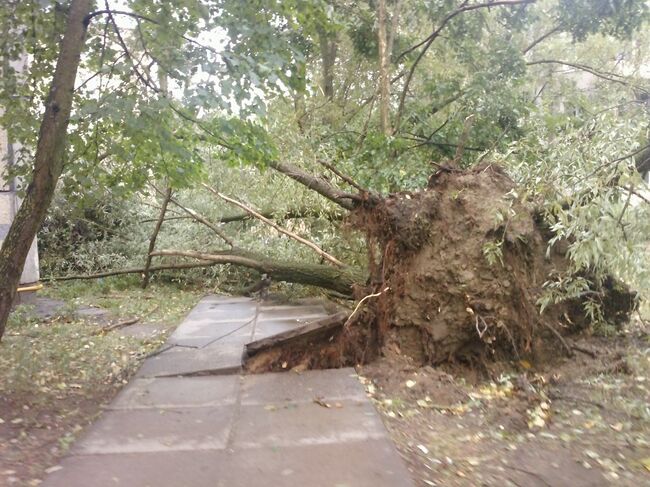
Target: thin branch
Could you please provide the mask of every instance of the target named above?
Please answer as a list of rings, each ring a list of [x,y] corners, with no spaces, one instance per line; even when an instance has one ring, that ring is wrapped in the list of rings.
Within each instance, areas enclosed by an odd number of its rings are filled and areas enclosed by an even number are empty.
[[[92,274],[84,275],[52,276],[41,278],[41,281],[47,282],[51,282],[75,280],[86,280],[102,278],[120,275],[133,274],[142,274],[145,270],[142,268],[126,268],[128,269],[123,269]],[[193,263],[172,264],[168,265],[152,266],[148,269],[148,273],[166,270],[174,270],[189,269],[214,266],[218,263],[211,261],[201,261]]]
[[[166,217],[162,220],[166,222],[168,221],[186,219],[191,219],[193,218],[188,215],[182,215],[184,216],[180,216]],[[140,223],[150,223],[157,222],[159,218],[148,218],[150,219],[146,219],[140,220]]]
[[[536,39],[527,47],[523,50],[523,54],[526,54],[535,47],[549,37],[561,30],[563,24],[560,24]]]
[[[613,160],[607,162],[601,165],[590,173],[584,177],[578,180],[577,182],[581,182],[590,178],[599,172],[608,167],[617,164],[633,157],[637,155],[650,148],[650,144],[648,144],[630,153]]]
[[[270,226],[279,232],[307,246],[313,250],[323,258],[340,267],[344,267],[344,264],[334,257],[321,249],[319,246],[312,242],[303,238],[298,235],[283,228],[278,225],[251,208],[240,202],[221,193],[204,183],[201,185],[210,192],[223,200],[235,205],[242,209],[261,221]]]
[[[136,77],[146,86],[152,89],[155,92],[159,94],[160,90],[151,79],[140,72],[138,68],[139,63],[136,64],[136,62],[129,50],[122,36],[116,21],[115,20],[112,12],[108,7],[108,0],[105,0],[105,4],[107,8],[106,12],[112,25],[117,38],[120,45],[127,58],[130,62]]]
[[[650,199],[633,189],[633,187],[625,187],[624,189],[629,192],[630,195],[634,195],[644,202],[648,204],[650,204]]]
[[[547,64],[557,64],[570,67],[587,72],[599,78],[612,82],[621,84],[625,86],[629,86],[632,85],[621,76],[614,73],[603,72],[589,66],[557,60],[543,59],[545,60],[530,61],[525,64],[530,66],[534,65]]]
[[[465,4],[448,14],[441,22],[438,28],[433,31],[434,32],[421,42],[401,53],[397,60],[398,63],[405,55],[420,47],[424,46],[409,71],[402,91],[396,117],[395,132],[398,130],[404,108],[406,96],[414,73],[418,65],[434,41],[449,22],[457,16],[465,12],[486,8],[501,6],[510,6],[530,4],[535,3],[537,0],[506,0],[502,1],[492,1],[480,4],[470,5]]]
[[[216,234],[225,242],[232,248],[234,245],[233,241],[228,237],[215,225],[208,220],[202,215],[191,209],[183,205],[173,198],[169,197],[169,201],[178,207],[186,213],[195,220],[201,223],[209,228]],[[152,186],[159,194],[164,195],[164,193],[155,186],[153,184]]]

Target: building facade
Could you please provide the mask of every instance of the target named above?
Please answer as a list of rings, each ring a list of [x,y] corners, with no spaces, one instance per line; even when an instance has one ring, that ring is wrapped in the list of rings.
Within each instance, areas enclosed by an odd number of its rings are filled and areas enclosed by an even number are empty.
[[[15,148],[9,141],[7,132],[4,128],[0,127],[0,246],[8,232],[15,215],[20,205],[20,199],[17,194],[15,181],[10,179],[7,175],[8,168],[13,164],[14,158]],[[39,264],[36,239],[31,244],[29,254],[26,260],[20,283],[23,285],[28,285],[33,284],[39,281]],[[0,275],[0,280],[4,277]]]

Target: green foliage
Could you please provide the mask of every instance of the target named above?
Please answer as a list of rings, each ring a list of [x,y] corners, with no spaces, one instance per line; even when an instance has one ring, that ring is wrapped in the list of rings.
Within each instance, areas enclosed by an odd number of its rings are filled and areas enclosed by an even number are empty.
[[[642,121],[618,117],[609,112],[593,118],[577,130],[570,126],[549,131],[540,120],[536,121],[527,138],[512,144],[509,151],[497,160],[510,168],[526,191],[523,197],[535,203],[541,210],[553,234],[550,245],[566,246],[571,265],[564,273],[555,275],[545,284],[546,292],[540,303],[543,309],[550,304],[589,293],[590,284],[583,276],[588,274],[595,284],[601,283],[613,273],[631,285],[645,297],[650,294],[650,276],[647,263],[647,237],[649,226],[650,209],[643,199],[647,186],[636,170],[633,157],[620,157],[621,152],[631,154],[639,146],[640,135],[648,136]],[[586,311],[597,323],[601,321],[597,298],[586,302]]]
[[[557,10],[557,16],[563,28],[572,33],[576,40],[583,41],[587,36],[596,32],[601,32],[619,38],[627,38],[647,20],[648,8],[647,2],[631,0],[559,0]]]
[[[174,286],[154,286],[146,291],[133,287],[133,281],[115,278],[106,282],[62,283],[46,287],[45,294],[50,297],[67,301],[66,309],[52,320],[44,320],[36,316],[33,308],[19,307],[9,321],[6,335],[0,345],[0,373],[4,379],[0,382],[0,394],[20,400],[26,397],[31,405],[52,405],[53,401],[107,392],[118,386],[135,371],[142,356],[156,349],[161,343],[161,336],[142,340],[126,336],[118,332],[97,335],[98,325],[78,320],[71,311],[82,305],[98,305],[110,309],[115,317],[140,317],[148,323],[159,323],[161,332],[180,320],[200,297],[200,290],[185,289],[182,293]],[[130,299],[125,299],[119,293],[129,293]]]

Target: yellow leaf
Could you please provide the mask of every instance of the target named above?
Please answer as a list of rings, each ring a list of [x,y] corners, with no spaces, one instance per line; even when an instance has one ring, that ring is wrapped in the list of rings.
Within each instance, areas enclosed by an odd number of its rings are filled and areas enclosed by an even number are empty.
[[[650,457],[647,457],[643,459],[642,458],[640,462],[643,467],[647,470],[650,471]]]

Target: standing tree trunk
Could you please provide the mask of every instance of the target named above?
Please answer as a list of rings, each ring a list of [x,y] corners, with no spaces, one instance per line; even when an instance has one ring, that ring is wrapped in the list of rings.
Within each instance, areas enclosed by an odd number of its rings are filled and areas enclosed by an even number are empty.
[[[0,339],[2,337],[29,249],[43,221],[54,194],[57,182],[62,172],[67,132],[73,98],[74,85],[84,43],[87,26],[87,17],[91,9],[91,0],[72,0],[69,9],[66,28],[50,89],[41,126],[36,150],[32,180],[27,189],[26,195],[0,250]]]
[[[378,5],[378,43],[380,86],[380,121],[382,133],[387,136],[391,135],[390,112],[389,108],[390,98],[389,50],[387,32],[387,23],[386,0],[379,0]]]
[[[326,32],[325,29],[320,29],[318,33],[321,52],[321,62],[322,78],[321,85],[324,95],[330,102],[334,97],[334,70],[338,47],[335,35]]]

